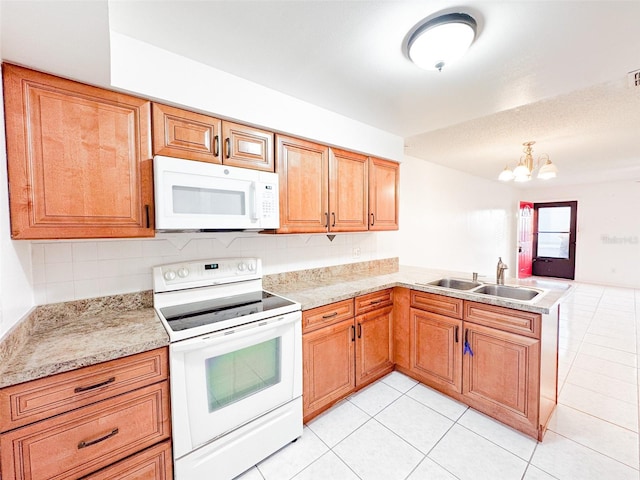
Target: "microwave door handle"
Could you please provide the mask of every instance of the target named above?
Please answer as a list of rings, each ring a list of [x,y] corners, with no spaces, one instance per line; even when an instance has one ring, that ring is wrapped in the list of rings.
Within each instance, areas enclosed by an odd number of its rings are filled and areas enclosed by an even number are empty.
[[[253,199],[252,203],[251,220],[255,222],[259,220],[258,213],[258,198],[256,182],[251,182],[251,192]]]

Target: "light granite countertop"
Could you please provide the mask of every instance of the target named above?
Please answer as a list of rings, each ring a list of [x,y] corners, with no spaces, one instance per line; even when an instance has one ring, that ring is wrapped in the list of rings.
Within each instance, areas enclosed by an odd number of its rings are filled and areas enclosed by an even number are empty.
[[[136,293],[39,306],[0,341],[0,388],[169,345],[169,337],[152,307],[152,293],[148,291]],[[398,286],[537,313],[546,314],[570,291],[571,283],[559,281],[506,279],[506,284],[533,287],[546,290],[530,303],[438,287],[424,284],[445,277],[471,279],[471,274],[398,265],[396,258],[362,263],[264,276],[265,289],[299,302],[305,310],[385,289]],[[492,283],[490,279],[479,277],[481,283]]]
[[[151,291],[139,293],[39,306],[0,342],[0,388],[150,350],[169,345],[169,337],[152,307]]]
[[[507,286],[530,287],[543,290],[543,292],[531,301],[521,301],[429,285],[429,282],[448,277],[470,280],[472,274],[407,266],[399,266],[396,272],[367,276],[360,273],[349,273],[325,279],[303,280],[297,278],[295,282],[266,284],[266,289],[300,303],[302,311],[388,288],[399,286],[432,293],[535,313],[546,314],[566,295],[570,292],[571,286],[570,282],[529,279],[515,279],[509,278],[504,281]],[[493,280],[480,276],[478,281],[485,284],[496,284]]]

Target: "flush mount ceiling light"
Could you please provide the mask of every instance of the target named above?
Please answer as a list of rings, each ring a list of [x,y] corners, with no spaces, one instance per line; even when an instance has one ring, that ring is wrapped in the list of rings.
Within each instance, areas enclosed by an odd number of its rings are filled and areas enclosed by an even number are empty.
[[[542,154],[535,163],[532,154],[532,145],[536,143],[533,141],[523,143],[525,155],[521,157],[518,164],[512,171],[506,166],[497,179],[501,181],[508,181],[513,180],[516,182],[526,182],[531,180],[534,170],[538,169],[537,178],[545,180],[555,178],[558,172],[557,168],[550,160],[547,154]]]
[[[469,15],[462,13],[449,13],[424,21],[410,36],[407,43],[407,50],[409,58],[419,67],[428,70],[436,70],[441,71],[444,66],[453,63],[463,55],[475,39],[477,26],[475,19]]]

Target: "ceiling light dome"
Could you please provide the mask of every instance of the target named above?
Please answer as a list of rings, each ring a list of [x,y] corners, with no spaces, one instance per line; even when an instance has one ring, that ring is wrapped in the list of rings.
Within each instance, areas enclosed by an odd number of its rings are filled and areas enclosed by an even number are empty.
[[[477,27],[475,19],[469,15],[462,13],[451,13],[432,18],[419,25],[410,37],[407,44],[408,57],[419,67],[428,70],[441,70],[445,65],[449,65],[464,55],[466,51],[475,39]]]

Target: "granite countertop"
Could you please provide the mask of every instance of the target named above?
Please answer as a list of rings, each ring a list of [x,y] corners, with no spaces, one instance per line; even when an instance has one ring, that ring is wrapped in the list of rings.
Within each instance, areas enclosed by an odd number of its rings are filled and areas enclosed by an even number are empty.
[[[496,297],[465,291],[427,285],[432,281],[447,277],[471,280],[471,273],[466,273],[407,266],[399,266],[396,272],[368,276],[358,273],[350,273],[325,279],[302,280],[298,278],[288,283],[284,282],[267,284],[266,288],[273,292],[298,302],[302,305],[302,311],[388,288],[399,286],[432,293],[535,313],[546,314],[570,291],[571,284],[567,282],[529,279],[505,279],[505,285],[537,288],[545,291],[532,301],[522,301]],[[479,277],[479,282],[489,284],[496,282],[485,277]]]
[[[0,388],[170,345],[169,337],[153,309],[152,292],[147,291],[36,307],[26,318],[12,329],[0,342]],[[397,286],[531,312],[545,314],[569,292],[571,283],[559,281],[506,279],[505,284],[542,288],[546,292],[530,303],[438,287],[424,284],[445,277],[471,279],[471,274],[398,265],[396,258],[265,276],[263,280],[265,289],[299,302],[304,310]],[[481,283],[492,283],[489,278],[479,277]]]
[[[12,330],[0,343],[0,388],[150,350],[169,345],[169,337],[152,307],[151,291],[134,294],[121,295],[36,307],[32,313]]]

